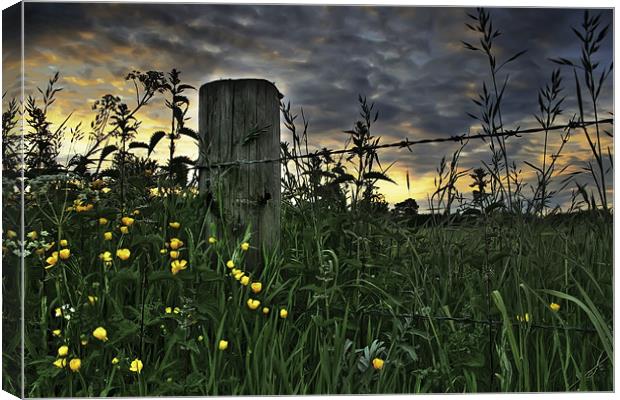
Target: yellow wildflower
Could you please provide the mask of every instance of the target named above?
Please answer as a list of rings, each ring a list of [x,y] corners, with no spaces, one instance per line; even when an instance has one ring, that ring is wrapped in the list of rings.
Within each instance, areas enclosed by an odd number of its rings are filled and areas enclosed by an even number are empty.
[[[57,351],[59,357],[66,357],[68,354],[69,350],[68,346],[64,345],[60,347],[59,347]]]
[[[51,256],[46,259],[46,263],[49,264],[44,268],[47,269],[48,269],[52,267],[57,264],[58,260],[58,252],[54,252]]]
[[[179,229],[181,225],[179,222],[171,222],[170,221],[169,226],[174,229]]]
[[[231,269],[235,267],[235,264],[233,260],[228,260],[226,264],[227,268]]]
[[[108,219],[107,219],[103,217],[102,217],[100,218],[99,219],[99,224],[102,225],[106,225],[108,223]]]
[[[267,307],[263,307],[262,311],[265,315],[269,314],[270,309]]]
[[[106,188],[101,189],[101,192],[105,194],[106,193],[108,193],[112,190],[108,187],[104,187]]]
[[[105,267],[106,266],[110,266],[112,263],[112,253],[108,251],[105,251],[99,255],[99,257],[103,262]]]
[[[240,271],[234,275],[234,277],[236,280],[240,280],[244,275],[245,274],[241,271]]]
[[[116,252],[116,256],[122,260],[124,261],[130,258],[131,253],[129,249],[123,248],[125,249],[118,249]]]
[[[215,244],[217,241],[218,240],[214,237],[212,236],[208,238],[208,243],[211,244]]]
[[[180,254],[179,251],[175,250],[171,250],[169,254],[172,259],[176,259],[178,258]]]
[[[250,279],[247,275],[242,277],[241,276],[240,282],[243,286],[247,286],[249,284],[250,280]]]
[[[380,370],[383,368],[384,364],[384,360],[383,360],[380,358],[374,358],[372,361],[373,368],[376,370]]]
[[[552,302],[549,306],[550,309],[554,312],[558,312],[560,309],[560,305]]]
[[[59,255],[62,260],[67,260],[70,256],[70,249],[66,248],[59,251]]]
[[[92,333],[93,337],[94,337],[99,340],[104,342],[108,340],[107,333],[106,329],[100,326],[101,327],[97,327]]]
[[[38,237],[38,233],[34,230],[30,232],[25,236],[28,238],[32,240],[36,240]]]
[[[249,249],[250,245],[248,242],[245,242],[240,245],[242,246],[240,246],[243,251],[247,251]]]
[[[171,264],[171,271],[173,275],[175,275],[179,272],[186,269],[187,267],[187,261],[185,260],[173,260]]]
[[[112,232],[111,232],[107,231],[109,232],[104,232],[103,236],[104,240],[108,240],[106,241],[112,240],[113,236]]]
[[[180,308],[178,307],[174,307],[173,312],[175,314],[179,314],[180,312]]]
[[[247,300],[247,304],[250,309],[252,310],[256,310],[260,305],[260,301],[259,300],[251,299],[251,298]]]
[[[121,226],[120,229],[121,233],[126,234],[130,233],[129,232],[129,230],[127,226]]]
[[[134,372],[140,374],[143,368],[143,364],[142,361],[136,358],[131,362],[129,370],[132,372]]]
[[[172,238],[170,241],[170,247],[172,250],[176,250],[182,247],[184,243],[179,239],[177,238]]]
[[[45,249],[43,248],[39,248],[35,250],[35,253],[40,256],[43,256],[45,253]]]
[[[53,362],[54,367],[61,368],[61,369],[65,367],[66,365],[66,359],[62,358],[60,358]]]
[[[165,313],[168,314],[172,313],[172,307],[166,307],[165,309]]]
[[[89,295],[88,298],[89,303],[92,305],[94,305],[98,299],[98,297],[97,296]]]
[[[68,241],[65,239],[61,239],[59,243],[61,247],[67,247],[68,245]]]
[[[122,217],[121,219],[121,223],[126,226],[131,226],[134,222],[135,221],[134,218],[128,217]]]
[[[253,282],[251,285],[251,289],[253,293],[257,294],[261,292],[262,288],[262,283],[260,282]]]
[[[224,340],[220,340],[218,346],[219,350],[225,351],[228,347],[228,341]]]
[[[285,309],[281,309],[279,315],[280,313],[280,317],[284,319],[287,318],[288,314],[288,311]]]
[[[202,335],[199,335],[197,339],[199,342],[202,342],[204,338]]]
[[[79,371],[79,370],[81,366],[81,361],[79,358],[75,358],[70,360],[69,366],[72,371],[75,372]]]
[[[140,210],[136,210],[138,209],[134,210],[132,214],[135,216],[141,215],[140,214]]]
[[[60,337],[61,335],[61,331],[60,329],[56,329],[52,331],[53,336]]]
[[[61,317],[62,315],[62,311],[60,307],[57,307],[55,310],[55,317]]]
[[[17,233],[16,232],[12,230],[8,230],[6,234],[6,237],[9,239],[13,239],[17,237]]]
[[[111,361],[112,364],[115,365],[119,363],[121,361],[116,357],[114,357]]]
[[[167,253],[168,252],[166,248],[162,248],[164,249],[160,249],[160,254],[162,254],[162,255]]]

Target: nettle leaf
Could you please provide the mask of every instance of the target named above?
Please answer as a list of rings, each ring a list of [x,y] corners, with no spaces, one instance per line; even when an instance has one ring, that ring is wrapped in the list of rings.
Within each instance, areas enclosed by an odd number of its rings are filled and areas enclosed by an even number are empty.
[[[131,142],[128,147],[130,149],[140,148],[147,149],[148,151],[149,147],[150,146],[143,142],[139,142],[135,141],[137,142]]]
[[[181,135],[187,136],[193,139],[198,140],[199,140],[198,134],[193,130],[189,128],[183,127],[179,129],[178,133]]]
[[[151,136],[150,141],[148,147],[148,155],[150,156],[154,149],[162,138],[166,136],[166,133],[163,131],[157,131]]]
[[[393,183],[397,183],[395,181],[390,178],[385,174],[381,172],[376,171],[372,171],[364,174],[363,177],[366,181],[368,179],[383,180],[388,181]]]

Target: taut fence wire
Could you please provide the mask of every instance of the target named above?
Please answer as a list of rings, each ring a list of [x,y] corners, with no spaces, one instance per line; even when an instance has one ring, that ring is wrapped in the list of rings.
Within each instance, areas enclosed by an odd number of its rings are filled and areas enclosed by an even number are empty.
[[[406,148],[410,151],[412,151],[411,147],[417,145],[448,142],[463,142],[473,139],[483,139],[501,137],[519,137],[524,134],[533,134],[561,130],[580,128],[584,128],[592,125],[613,124],[613,117],[596,121],[573,122],[562,125],[556,125],[546,128],[539,128],[519,129],[489,134],[490,133],[453,135],[453,136],[441,138],[429,138],[414,140],[405,139],[401,141],[371,146],[355,147],[335,150],[327,149],[319,150],[312,153],[280,157],[255,160],[239,160],[199,165],[192,168],[194,169],[209,169],[266,163],[283,162],[299,159],[305,159],[351,153],[362,150],[375,150],[389,148]]]

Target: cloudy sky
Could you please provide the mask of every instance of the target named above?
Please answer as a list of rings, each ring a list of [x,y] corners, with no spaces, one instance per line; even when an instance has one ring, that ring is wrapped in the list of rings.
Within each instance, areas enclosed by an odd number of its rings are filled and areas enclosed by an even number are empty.
[[[380,113],[373,133],[382,137],[382,142],[450,136],[479,130],[477,123],[466,114],[478,112],[472,100],[489,78],[489,65],[483,54],[465,49],[461,41],[477,42],[477,36],[465,26],[475,9],[406,7],[240,6],[183,4],[100,4],[25,3],[25,81],[27,93],[44,84],[51,75],[60,70],[62,91],[50,114],[58,121],[71,112],[70,126],[82,121],[87,127],[93,116],[91,104],[107,92],[120,96],[131,105],[135,98],[132,84],[123,79],[130,70],[181,70],[184,81],[195,86],[221,78],[264,78],[274,83],[296,111],[302,107],[309,121],[310,142],[315,147],[340,148],[358,115],[357,94],[368,96]],[[549,58],[562,57],[579,60],[580,45],[571,27],[579,27],[583,17],[583,9],[529,9],[489,8],[495,26],[502,32],[495,44],[499,62],[524,49],[528,52],[500,72],[501,81],[509,74],[503,113],[505,128],[534,127],[538,89],[548,82],[554,67]],[[450,156],[457,144],[418,146],[411,151],[394,149],[380,153],[385,164],[396,162],[389,174],[398,184],[381,185],[390,203],[414,196],[422,205],[433,188],[434,173],[443,155]],[[4,11],[3,83],[9,94],[19,88],[15,78],[18,68],[19,29],[6,27],[17,19],[15,15]],[[509,138],[509,155],[522,169],[527,183],[535,174],[523,161],[540,164],[542,137]],[[140,139],[168,126],[169,114],[159,99],[140,115],[143,122]],[[583,133],[574,134],[559,163],[571,165],[567,173],[581,168],[590,155]],[[486,142],[470,142],[463,152],[462,168],[474,168],[491,159]],[[565,115],[560,122],[576,113],[572,72],[564,68]],[[613,112],[613,86],[610,78],[602,90],[600,115],[607,116]],[[612,32],[602,44],[597,57],[604,67],[612,62]],[[193,93],[190,126],[197,129],[197,93]],[[612,10],[591,10],[601,14],[601,25],[612,24]],[[182,144],[182,151],[193,156],[197,153],[190,142]],[[560,144],[556,132],[550,136],[551,152]],[[411,177],[411,190],[404,185],[407,170]],[[458,186],[468,192],[469,177]],[[565,202],[568,192],[557,201]]]

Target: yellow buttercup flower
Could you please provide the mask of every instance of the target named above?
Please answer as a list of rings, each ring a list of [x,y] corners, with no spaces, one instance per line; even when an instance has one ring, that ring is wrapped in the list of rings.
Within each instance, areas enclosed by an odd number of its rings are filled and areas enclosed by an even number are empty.
[[[161,249],[160,250],[160,254],[167,254],[168,252],[169,251],[165,248]]]
[[[129,232],[129,230],[127,226],[121,226],[120,229],[121,233],[126,234],[130,233]]]
[[[62,358],[59,358],[53,362],[53,365],[58,368],[64,368],[66,365],[66,359]]]
[[[88,343],[88,339],[84,338],[82,338],[81,341],[82,346],[86,346]]]
[[[110,192],[112,190],[108,187],[103,187],[105,188],[101,189],[101,192],[105,194]]]
[[[517,315],[517,320],[520,322],[528,322],[530,321],[530,317],[529,313],[525,313],[523,316],[519,315]]]
[[[373,368],[376,370],[380,370],[383,368],[385,361],[380,358],[374,358],[372,361]]]
[[[68,241],[64,239],[61,239],[59,243],[61,247],[67,247],[68,245]]]
[[[259,300],[251,299],[251,298],[247,300],[247,304],[250,309],[252,310],[256,310],[260,305],[260,301]]]
[[[6,234],[6,237],[9,239],[13,239],[17,237],[17,233],[16,232],[12,230],[8,230]]]
[[[44,268],[47,269],[48,269],[56,265],[58,261],[58,254],[59,253],[55,252],[51,256],[46,259],[46,263],[49,264]]]
[[[68,346],[64,345],[62,346],[60,346],[57,351],[59,357],[66,357],[68,354],[69,350]]]
[[[173,251],[170,251],[169,256],[173,259],[178,259],[179,255],[180,255],[179,251],[175,250],[171,250]]]
[[[219,350],[225,351],[228,347],[228,341],[224,340],[220,340],[218,346]]]
[[[62,315],[62,311],[60,307],[57,307],[55,310],[55,317],[61,317]]]
[[[35,250],[35,253],[40,256],[43,256],[45,253],[45,249],[43,248],[39,248]]]
[[[174,307],[173,312],[175,314],[179,314],[180,312],[180,308],[178,307]]]
[[[53,336],[60,337],[61,335],[61,331],[60,329],[56,329],[52,331]]]
[[[100,225],[104,225],[108,223],[109,222],[107,218],[102,217],[100,218],[99,219],[99,223]]]
[[[103,262],[105,267],[106,266],[110,266],[112,263],[112,253],[108,251],[105,251],[99,255],[99,257]]]
[[[135,216],[141,215],[139,214],[141,213],[140,210],[136,210],[138,209],[134,210],[132,214]]]
[[[240,280],[244,275],[245,274],[241,271],[240,271],[234,275],[234,277],[236,280]]]
[[[242,271],[238,270],[240,269],[234,268],[231,271],[231,275],[233,275],[233,276]]]
[[[170,221],[169,226],[174,229],[179,229],[181,225],[179,222],[171,222]]]
[[[71,255],[70,249],[66,248],[59,251],[59,255],[62,260],[66,260],[70,258],[70,253]]]
[[[169,314],[172,313],[172,307],[166,307],[165,309],[165,313]]]
[[[93,337],[94,337],[99,340],[104,342],[108,340],[107,333],[106,329],[100,326],[101,327],[97,327],[92,333]]]
[[[240,282],[243,286],[247,286],[249,284],[250,280],[249,276],[243,276],[242,278],[241,276]]]
[[[113,236],[112,232],[111,232],[107,231],[109,232],[104,232],[103,236],[104,240],[108,240],[106,241],[112,240]]]
[[[560,309],[560,305],[552,302],[549,306],[550,309],[554,312],[558,312]]]
[[[204,340],[204,337],[201,335],[199,335],[197,339],[200,343],[201,342]]]
[[[235,264],[233,260],[228,260],[226,264],[227,268],[231,269],[235,267]]]
[[[115,365],[119,363],[121,361],[116,357],[114,357],[111,361],[112,364]]]
[[[126,226],[131,226],[134,222],[135,221],[134,218],[128,217],[122,217],[121,219],[121,223]]]
[[[38,238],[38,233],[35,231],[30,231],[26,236],[28,239],[35,240]]]
[[[253,282],[251,285],[251,289],[253,293],[257,294],[261,292],[262,288],[262,283],[260,282]]]
[[[280,317],[284,319],[287,318],[288,314],[288,311],[285,309],[281,309],[279,315],[280,313]]]
[[[131,362],[129,370],[132,372],[134,372],[140,374],[143,368],[143,364],[142,361],[136,358]]]
[[[214,237],[212,236],[208,238],[208,243],[211,244],[215,244],[217,241],[218,240]]]
[[[175,275],[179,272],[186,269],[187,267],[187,261],[185,260],[173,260],[171,264],[171,271],[173,275]]]
[[[124,261],[128,259],[130,259],[129,258],[131,254],[130,250],[125,248],[126,249],[118,249],[116,252],[117,257]]]
[[[98,301],[98,297],[97,296],[89,295],[88,298],[89,303],[92,305],[93,305]]]
[[[75,372],[79,371],[79,370],[81,366],[81,361],[79,358],[75,358],[70,360],[69,366],[71,370],[71,371]]]
[[[170,241],[170,247],[172,250],[176,250],[182,247],[184,243],[179,239],[177,238],[172,238]]]
[[[270,310],[268,307],[263,307],[262,312],[262,313],[266,315],[269,314]]]
[[[251,245],[247,242],[245,242],[240,245],[242,246],[240,246],[243,251],[245,251],[249,250],[250,246]]]

